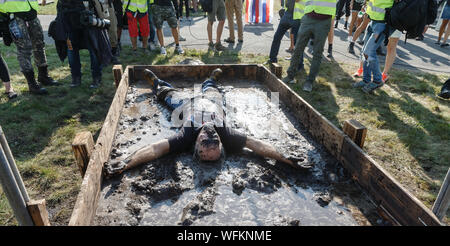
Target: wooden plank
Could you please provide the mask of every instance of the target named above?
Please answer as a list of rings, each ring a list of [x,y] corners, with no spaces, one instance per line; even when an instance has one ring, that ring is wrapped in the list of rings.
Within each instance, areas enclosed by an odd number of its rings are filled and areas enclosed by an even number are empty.
[[[80,171],[82,177],[84,177],[92,152],[94,148],[94,143],[92,134],[88,131],[83,132],[77,133],[72,143],[72,147],[76,161]]]
[[[281,79],[283,70],[282,69],[283,67],[277,63],[270,63],[270,70],[277,78]]]
[[[345,137],[342,149],[340,160],[342,164],[352,175],[357,181],[372,197],[378,205],[383,207],[402,225],[441,225],[437,217],[415,197],[411,193],[405,189],[387,172],[360,148],[348,137]]]
[[[45,199],[41,199],[43,200],[32,200],[27,203],[27,208],[35,226],[50,226],[49,218],[48,213],[46,206]]]
[[[69,223],[69,225],[74,226],[90,225],[92,222],[95,215],[98,203],[102,181],[102,174],[103,164],[107,161],[112,145],[120,115],[125,101],[129,84],[128,81],[128,73],[131,69],[127,68],[125,74],[123,75],[103,125],[95,146],[84,177]]]
[[[357,120],[351,119],[352,120],[347,120],[344,122],[343,129],[344,133],[349,136],[351,140],[357,144],[360,148],[363,148],[366,135],[367,135],[367,128],[359,122]]]
[[[432,208],[433,213],[441,220],[445,216],[447,211],[450,204],[450,168],[449,168],[443,183],[438,194],[438,196]]]
[[[279,93],[279,97],[285,104],[289,106],[296,117],[318,142],[326,147],[326,148],[333,156],[337,157],[340,153],[343,140],[345,134],[322,115],[303,99],[299,96],[265,67],[263,66],[259,66],[258,75],[258,80],[266,84],[266,85],[271,91]]]
[[[119,84],[123,74],[123,69],[122,65],[114,65],[112,69],[115,83],[115,87],[118,88]]]

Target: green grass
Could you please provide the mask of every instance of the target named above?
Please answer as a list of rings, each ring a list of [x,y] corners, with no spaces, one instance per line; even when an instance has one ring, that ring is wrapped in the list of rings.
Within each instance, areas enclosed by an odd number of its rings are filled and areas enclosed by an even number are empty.
[[[295,91],[338,127],[347,119],[357,119],[369,129],[364,149],[403,185],[429,207],[433,204],[450,163],[450,157],[448,153],[450,125],[450,103],[435,97],[447,75],[420,73],[393,69],[389,84],[381,88],[373,95],[366,95],[360,90],[351,88],[352,78],[350,74],[356,69],[356,65],[341,64],[324,61],[312,93],[302,92],[300,83],[291,86]],[[81,182],[80,176],[71,149],[71,141],[77,132],[87,130],[93,133],[95,141],[101,128],[114,94],[113,78],[111,72],[111,66],[104,68],[102,88],[94,90],[88,88],[91,81],[88,53],[83,50],[82,57],[83,84],[80,88],[72,89],[67,85],[71,82],[69,64],[59,62],[54,46],[47,46],[47,55],[50,66],[50,74],[64,84],[59,87],[48,88],[51,93],[47,96],[38,96],[30,95],[16,58],[15,48],[1,46],[0,50],[12,73],[12,83],[19,96],[16,100],[8,101],[5,96],[0,96],[0,123],[5,133],[29,193],[33,199],[45,198],[50,215],[50,222],[55,225],[66,225],[70,217]],[[208,64],[243,63],[264,63],[268,56],[228,52],[216,53],[211,51],[189,50],[183,55],[173,55],[173,48],[168,48],[168,57],[155,54],[133,56],[129,47],[125,47],[121,55],[122,65],[143,64],[174,64],[187,58],[199,59]],[[13,225],[17,223],[14,218],[4,195],[0,191],[0,224]],[[289,63],[285,59],[280,61],[285,72]],[[309,61],[305,61],[306,71],[309,71]],[[305,78],[303,73],[299,78]]]
[[[56,7],[58,0],[54,0],[54,2],[53,3],[49,3],[44,6],[40,5],[39,7],[38,14],[41,15],[56,15],[57,13]],[[49,0],[47,0],[48,3]]]

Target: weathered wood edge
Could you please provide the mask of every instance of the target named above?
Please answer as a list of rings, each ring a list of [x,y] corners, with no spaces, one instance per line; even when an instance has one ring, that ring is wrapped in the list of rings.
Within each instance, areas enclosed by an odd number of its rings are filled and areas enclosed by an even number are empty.
[[[347,136],[331,122],[324,117],[303,99],[299,96],[267,69],[266,67],[259,65],[257,74],[258,80],[266,84],[271,91],[279,92],[279,97],[284,103],[290,107],[297,118],[319,143],[323,144],[330,153],[339,160],[361,186],[368,191],[377,204],[387,210],[397,221],[403,225],[442,225],[437,217],[420,201],[408,191],[377,163],[369,156]]]
[[[126,97],[129,84],[128,79],[128,74],[130,70],[128,67],[123,75],[112,102],[93,151],[84,177],[81,186],[69,223],[70,226],[81,226],[90,225],[95,215],[100,193],[102,181],[102,174],[103,164],[107,161],[115,135],[117,126]]]

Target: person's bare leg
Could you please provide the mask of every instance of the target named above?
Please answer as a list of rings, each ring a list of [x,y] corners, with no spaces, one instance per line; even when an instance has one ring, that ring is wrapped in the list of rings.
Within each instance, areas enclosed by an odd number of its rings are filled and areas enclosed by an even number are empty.
[[[290,31],[290,45],[289,50],[292,50],[293,51],[295,47],[294,37],[294,33],[293,35],[292,31]]]
[[[448,19],[444,19],[442,22],[441,26],[439,30],[438,40],[436,41],[440,42],[441,38],[445,31],[448,23],[449,21]]]
[[[217,28],[216,39],[216,43],[220,43],[221,41],[221,36],[222,34],[225,21],[226,20],[221,20],[223,21],[219,21]]]
[[[395,60],[396,56],[397,45],[399,40],[399,38],[389,38],[389,41],[387,47],[387,52],[385,60],[385,66],[383,72],[383,74],[388,74]]]
[[[157,29],[156,33],[157,33],[158,40],[160,44],[161,47],[164,47],[164,39],[162,31],[162,29]]]
[[[207,29],[209,43],[213,42],[212,39],[212,32],[213,22],[209,22],[208,20]]]
[[[370,21],[367,14],[365,14],[363,18],[363,20],[361,24],[359,25],[357,29],[353,35],[353,37],[352,41],[355,42],[361,34],[366,28]]]
[[[146,36],[144,37],[142,37],[142,45],[144,49],[147,49],[148,43],[148,38],[150,37]]]
[[[135,50],[137,49],[137,37],[130,37],[132,45],[132,49]]]
[[[174,39],[175,43],[175,44],[179,44],[179,34],[177,28],[171,28],[172,35]]]
[[[351,15],[351,20],[348,31],[348,36],[351,37],[353,33],[353,26],[356,25],[356,21],[358,18],[358,12],[352,12]]]
[[[11,82],[3,82],[3,83],[5,87],[5,91],[6,93],[13,92],[14,91],[11,86],[10,83]]]
[[[444,38],[442,44],[446,44],[447,41],[450,34],[450,22],[448,22]]]

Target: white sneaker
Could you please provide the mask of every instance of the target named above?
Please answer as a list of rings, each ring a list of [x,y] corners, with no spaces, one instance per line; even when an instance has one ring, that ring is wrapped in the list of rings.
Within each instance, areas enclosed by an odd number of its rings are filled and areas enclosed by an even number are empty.
[[[149,45],[149,49],[152,51],[156,50],[156,47],[154,43],[152,42],[150,42]]]
[[[165,55],[167,55],[166,49],[164,47],[160,47],[160,54]]]
[[[175,49],[175,53],[180,54],[184,54],[184,50],[180,47],[182,46],[176,46]]]

